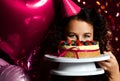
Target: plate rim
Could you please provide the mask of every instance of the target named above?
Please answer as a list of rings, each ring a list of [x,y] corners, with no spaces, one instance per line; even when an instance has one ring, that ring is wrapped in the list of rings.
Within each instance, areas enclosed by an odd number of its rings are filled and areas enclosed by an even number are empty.
[[[45,58],[48,60],[55,62],[69,63],[79,63],[92,62],[96,62],[106,60],[110,58],[110,55],[108,54],[100,54],[100,56],[99,57],[87,58],[79,58],[81,59],[73,58],[59,57],[53,55],[47,54],[45,54]]]
[[[88,76],[97,75],[104,74],[105,73],[104,69],[100,68],[96,68],[96,70],[94,71],[90,71],[80,72],[80,70],[78,74],[78,72],[71,72],[59,70],[51,70],[51,74],[56,75],[69,76]]]

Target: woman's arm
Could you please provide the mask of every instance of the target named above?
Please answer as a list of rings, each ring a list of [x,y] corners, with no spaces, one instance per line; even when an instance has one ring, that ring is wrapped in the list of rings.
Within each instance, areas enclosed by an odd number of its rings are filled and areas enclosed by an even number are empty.
[[[109,81],[120,81],[120,77],[119,66],[117,61],[114,55],[110,52],[104,52],[105,54],[109,54],[110,55],[110,59],[103,61],[102,61],[98,63],[102,69],[103,68],[107,73]]]

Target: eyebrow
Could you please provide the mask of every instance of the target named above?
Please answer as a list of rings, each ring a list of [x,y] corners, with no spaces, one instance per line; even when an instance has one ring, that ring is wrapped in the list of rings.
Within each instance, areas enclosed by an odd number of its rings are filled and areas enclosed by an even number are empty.
[[[75,34],[77,34],[73,32],[69,32],[66,34],[72,34],[70,33]],[[83,34],[90,34],[91,35],[93,33],[88,32]]]
[[[84,33],[87,34],[93,34],[91,33],[87,32],[89,33]]]
[[[75,33],[73,32],[67,32],[70,33]]]
[[[65,34],[77,34],[73,32],[72,32],[68,32]]]

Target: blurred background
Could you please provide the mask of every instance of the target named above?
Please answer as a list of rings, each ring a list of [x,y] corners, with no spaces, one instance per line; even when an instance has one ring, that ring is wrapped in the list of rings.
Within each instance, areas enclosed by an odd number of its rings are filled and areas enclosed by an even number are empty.
[[[11,63],[19,65],[26,67],[29,67],[31,62],[31,58],[36,54],[36,50],[39,50],[40,45],[43,41],[45,37],[48,30],[48,28],[51,24],[55,16],[56,17],[60,18],[56,14],[60,13],[59,2],[61,0],[0,0],[0,57]],[[112,33],[113,34],[111,43],[114,50],[119,63],[120,63],[120,20],[120,0],[77,0],[71,0],[73,1],[78,5],[81,7],[92,8],[90,7],[94,8],[107,19],[108,23],[108,27],[111,29]],[[57,10],[57,12],[53,13]],[[19,63],[20,61],[20,65]]]
[[[0,58],[2,58],[11,64],[14,64],[19,65],[26,69],[26,70],[30,71],[31,77],[35,77],[34,73],[35,74],[40,74],[36,68],[39,69],[41,68],[39,68],[37,68],[39,64],[41,65],[40,67],[45,63],[43,62],[42,64],[43,59],[39,60],[39,62],[38,63],[37,59],[33,58],[37,53],[38,50],[46,35],[46,33],[48,30],[48,28],[51,24],[55,15],[56,17],[58,16],[54,14],[54,9],[58,11],[59,12],[55,12],[58,13],[60,12],[59,8],[59,4],[58,4],[60,0],[4,0],[0,0]],[[118,60],[119,65],[120,63],[120,0],[71,0],[73,1],[78,5],[81,7],[91,8],[92,7],[94,8],[107,19],[108,23],[108,27],[111,29],[113,36],[112,34],[112,38],[111,42],[113,49],[114,47],[115,54]],[[56,7],[53,6],[53,1],[55,2]],[[43,4],[37,4],[41,2]],[[35,71],[34,71],[30,69],[35,69]],[[34,62],[36,64],[31,64]],[[42,69],[45,68],[44,66]],[[42,71],[39,72],[43,73]]]

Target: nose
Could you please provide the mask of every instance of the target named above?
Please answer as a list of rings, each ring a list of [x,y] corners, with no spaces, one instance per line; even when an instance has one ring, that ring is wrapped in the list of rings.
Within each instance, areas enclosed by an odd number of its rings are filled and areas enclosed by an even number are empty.
[[[84,38],[82,36],[79,36],[78,35],[77,40],[82,41],[84,41]]]

